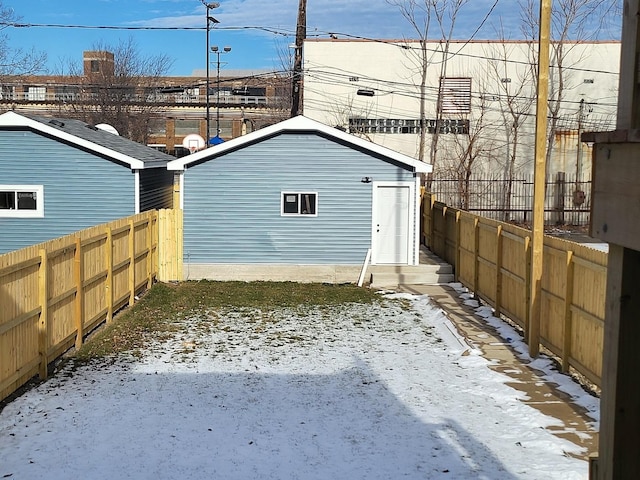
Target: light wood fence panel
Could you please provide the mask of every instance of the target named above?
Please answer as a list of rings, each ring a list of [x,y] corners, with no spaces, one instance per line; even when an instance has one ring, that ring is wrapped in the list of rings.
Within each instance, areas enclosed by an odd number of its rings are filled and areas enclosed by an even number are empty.
[[[158,246],[159,250],[158,261],[158,279],[163,282],[174,281],[178,281],[183,279],[183,213],[182,209],[164,209],[159,211],[158,234]],[[426,226],[424,231],[430,231],[432,227]]]
[[[458,233],[459,237],[458,246],[459,252],[457,257],[456,274],[457,280],[472,291],[475,291],[477,280],[476,275],[477,267],[476,263],[477,257],[477,230],[477,219],[475,216],[466,214],[465,212],[460,212]]]
[[[434,243],[428,245],[435,253],[455,267],[456,279],[493,308],[496,316],[503,315],[523,329],[523,338],[528,338],[531,297],[531,235],[529,231],[510,224],[489,219],[451,208],[435,200],[431,194],[425,194],[423,217],[425,225],[429,225],[430,231],[423,236]],[[604,328],[604,318],[607,266],[607,254],[583,245],[545,235],[544,242],[541,312],[540,321],[541,344],[558,358],[564,372],[573,368],[598,386],[601,381]],[[455,252],[451,252],[451,246],[455,246]]]
[[[114,311],[133,302],[136,294],[151,286],[157,275],[158,228],[158,213],[151,211],[92,228],[17,251],[0,255],[0,400],[7,397],[37,374],[46,379],[49,364],[73,346],[81,346],[84,336],[102,322],[111,320]]]
[[[40,363],[39,340],[39,324],[42,311],[39,288],[40,260],[38,247],[31,247],[0,256],[0,399],[6,397],[38,373]]]

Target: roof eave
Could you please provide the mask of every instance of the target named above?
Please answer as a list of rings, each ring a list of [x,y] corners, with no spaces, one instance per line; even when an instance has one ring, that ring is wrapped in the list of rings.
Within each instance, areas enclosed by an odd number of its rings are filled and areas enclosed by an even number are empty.
[[[31,129],[42,133],[52,137],[60,139],[88,150],[117,160],[130,166],[132,170],[145,168],[145,162],[133,157],[118,152],[65,132],[37,121],[12,112],[8,112],[0,116],[0,127],[22,127]]]
[[[244,136],[235,138],[219,145],[213,146],[177,160],[171,161],[167,165],[168,170],[178,171],[185,170],[191,164],[208,158],[212,159],[223,154],[227,151],[235,149],[245,144],[249,144],[280,133],[297,132],[321,133],[354,145],[374,153],[384,156],[411,167],[415,173],[429,173],[433,170],[431,165],[417,160],[382,146],[303,116],[298,116],[253,132]]]

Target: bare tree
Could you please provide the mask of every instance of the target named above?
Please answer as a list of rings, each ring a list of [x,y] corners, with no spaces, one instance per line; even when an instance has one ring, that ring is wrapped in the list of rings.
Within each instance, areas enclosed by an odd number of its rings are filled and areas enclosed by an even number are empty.
[[[514,55],[514,49],[519,48],[517,44],[505,42],[504,28],[500,28],[498,35],[501,40],[486,52],[488,60],[487,79],[491,79],[490,84],[498,86],[497,95],[490,95],[498,106],[504,124],[506,157],[502,165],[502,174],[504,181],[501,206],[504,212],[503,221],[510,221],[511,199],[518,158],[519,149],[521,145],[521,131],[530,113],[535,102],[535,82],[530,70],[510,69],[510,60]],[[518,75],[511,82],[513,74]],[[500,158],[499,154],[496,158]]]
[[[113,47],[100,43],[94,45],[93,52],[99,52],[101,65],[94,69],[92,67],[72,65],[70,70],[80,86],[79,101],[70,102],[66,107],[67,112],[89,123],[107,123],[115,127],[121,135],[141,143],[147,143],[150,123],[159,108],[157,102],[153,101],[158,93],[162,92],[162,81],[173,62],[165,55],[146,57],[142,56],[135,43],[131,38]]]
[[[35,74],[43,70],[47,58],[46,53],[37,51],[33,49],[29,51],[13,48],[10,45],[9,36],[6,31],[10,26],[19,22],[22,18],[17,16],[12,8],[6,7],[0,0],[0,75],[5,76],[26,75]]]
[[[548,121],[547,138],[546,161],[548,169],[552,156],[553,148],[560,121],[560,113],[563,109],[568,91],[575,87],[572,80],[569,56],[580,42],[598,39],[600,32],[609,27],[607,22],[619,13],[619,4],[610,0],[556,0],[552,7],[551,32],[551,71],[549,81]],[[518,0],[521,11],[521,20],[522,30],[526,38],[536,41],[538,33],[538,0]],[[532,75],[536,78],[537,48],[531,48]],[[575,58],[570,61],[574,63],[580,59]]]
[[[498,126],[490,122],[488,113],[490,109],[489,104],[493,101],[482,94],[475,100],[475,104],[469,117],[469,133],[448,135],[446,143],[452,147],[440,170],[450,178],[454,178],[457,182],[459,203],[458,207],[466,210],[471,207],[471,179],[477,168],[478,163],[491,164],[495,159],[500,145],[492,134]],[[481,87],[485,91],[484,81]]]
[[[427,76],[430,54],[427,47],[432,22],[433,10],[431,0],[426,0],[419,2],[416,0],[387,0],[387,3],[398,8],[402,15],[409,23],[419,42],[419,49],[417,52],[410,50],[412,59],[416,61],[416,65],[419,71],[420,78],[419,89],[419,120],[420,126],[418,152],[418,158],[421,162],[425,160],[425,148],[427,133],[426,124]]]

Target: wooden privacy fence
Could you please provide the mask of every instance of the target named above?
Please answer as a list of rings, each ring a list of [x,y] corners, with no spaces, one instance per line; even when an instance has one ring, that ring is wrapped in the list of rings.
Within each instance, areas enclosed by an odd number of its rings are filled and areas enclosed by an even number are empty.
[[[522,328],[527,339],[530,326],[531,286],[531,231],[455,209],[436,201],[433,195],[425,193],[423,205],[423,233],[427,244],[434,253],[453,265],[457,280],[494,308],[496,317],[503,315]],[[597,385],[601,385],[607,264],[607,253],[573,242],[545,235],[543,253],[543,277],[541,283],[540,343],[560,359],[563,372],[573,368]]]
[[[134,302],[136,294],[150,287],[158,273],[158,212],[150,211],[91,228],[60,238],[5,254],[0,256],[0,400],[4,399],[37,374],[46,379],[49,364],[73,346],[80,347],[86,334],[104,321],[110,322],[115,311]]]

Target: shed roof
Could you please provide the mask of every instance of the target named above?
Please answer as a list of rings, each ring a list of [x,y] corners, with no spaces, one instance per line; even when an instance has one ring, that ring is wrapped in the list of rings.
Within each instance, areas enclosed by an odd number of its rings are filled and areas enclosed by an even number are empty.
[[[224,155],[230,151],[234,151],[284,133],[315,133],[375,155],[385,157],[397,163],[405,165],[417,173],[428,173],[432,171],[432,165],[420,161],[390,149],[303,116],[297,116],[251,133],[205,149],[179,159],[172,160],[166,167],[170,170],[184,170],[192,164],[201,163]]]
[[[67,118],[51,118],[20,114],[11,111],[0,115],[0,130],[29,130],[41,133],[53,138],[125,164],[132,169],[137,169],[165,167],[173,157],[141,144],[98,128],[81,121]]]

